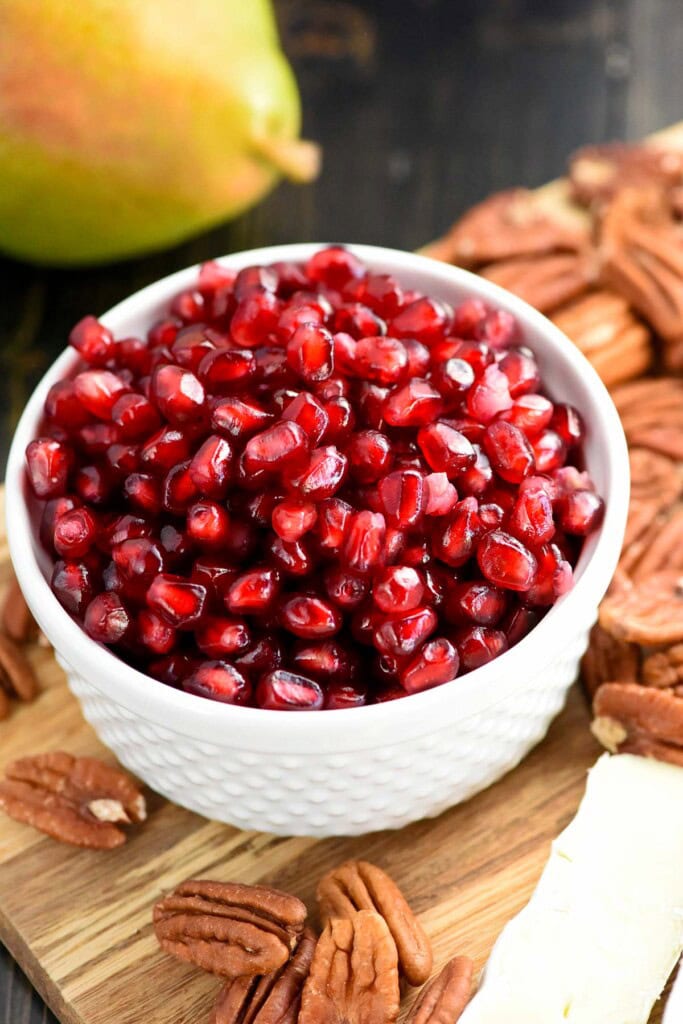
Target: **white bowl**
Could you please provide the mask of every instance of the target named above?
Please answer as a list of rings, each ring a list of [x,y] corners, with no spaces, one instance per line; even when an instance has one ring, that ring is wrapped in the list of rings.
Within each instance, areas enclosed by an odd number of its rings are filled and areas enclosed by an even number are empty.
[[[629,476],[626,444],[618,416],[604,385],[588,362],[554,325],[519,299],[480,277],[420,256],[377,247],[350,246],[372,270],[394,274],[402,284],[454,303],[474,295],[514,314],[537,357],[549,393],[578,407],[587,425],[585,463],[607,503],[604,524],[585,546],[577,568],[575,586],[518,645],[492,662],[455,681],[405,699],[362,708],[307,714],[270,711],[215,703],[171,688],[138,672],[92,641],[61,607],[49,588],[50,561],[39,545],[27,510],[24,450],[37,433],[48,387],[68,373],[75,359],[68,350],[51,367],[31,397],[17,429],[8,460],[6,506],[9,546],[18,580],[37,621],[49,639],[87,718],[121,762],[161,795],[200,814],[247,829],[320,836],[355,834],[398,826],[436,814],[482,790],[515,766],[542,737],[562,706],[620,552],[628,504]],[[140,334],[163,313],[171,296],[195,280],[196,266],[155,283],[122,302],[101,319],[119,336]],[[320,245],[296,244],[233,254],[220,262],[234,268],[280,260],[305,260]]]

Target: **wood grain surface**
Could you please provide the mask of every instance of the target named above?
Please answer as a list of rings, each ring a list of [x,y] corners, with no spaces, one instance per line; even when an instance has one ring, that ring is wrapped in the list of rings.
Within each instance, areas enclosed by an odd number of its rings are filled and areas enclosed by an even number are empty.
[[[575,686],[567,706],[544,741],[519,768],[481,795],[433,820],[420,822],[403,830],[350,839],[288,839],[239,830],[204,820],[148,792],[150,819],[118,850],[102,853],[62,845],[19,823],[0,818],[0,938],[62,1024],[201,1024],[206,1021],[218,981],[161,954],[151,928],[151,909],[160,894],[190,876],[272,884],[299,895],[314,913],[314,890],[320,875],[349,856],[361,856],[385,867],[401,886],[434,943],[436,966],[457,953],[471,954],[480,970],[503,924],[524,905],[548,856],[550,841],[574,815],[583,791],[586,772],[599,752],[588,728],[588,712],[582,692]],[[34,647],[31,654],[41,685],[41,695],[35,703],[17,708],[10,719],[0,724],[0,767],[21,754],[60,749],[112,759],[85,722],[50,649]],[[6,586],[10,573],[6,540],[0,533],[0,587]]]

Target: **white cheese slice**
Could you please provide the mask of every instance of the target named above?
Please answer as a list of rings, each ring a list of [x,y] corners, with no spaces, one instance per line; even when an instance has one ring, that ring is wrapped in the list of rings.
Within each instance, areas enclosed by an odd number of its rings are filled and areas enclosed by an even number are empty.
[[[683,950],[683,768],[629,755],[612,756],[603,755],[589,774],[587,790],[576,817],[553,843],[550,858],[530,902],[503,930],[492,951],[479,991],[462,1015],[459,1024],[647,1024],[650,1012]]]

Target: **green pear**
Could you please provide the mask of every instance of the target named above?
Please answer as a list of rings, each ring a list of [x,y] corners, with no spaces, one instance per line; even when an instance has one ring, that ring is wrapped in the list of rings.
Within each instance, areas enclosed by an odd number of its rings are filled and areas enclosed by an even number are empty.
[[[46,264],[73,265],[103,262],[168,247],[232,217],[258,201],[282,175],[304,182],[317,174],[318,147],[299,139],[300,107],[296,81],[280,48],[270,0],[0,0],[0,249],[22,259]]]

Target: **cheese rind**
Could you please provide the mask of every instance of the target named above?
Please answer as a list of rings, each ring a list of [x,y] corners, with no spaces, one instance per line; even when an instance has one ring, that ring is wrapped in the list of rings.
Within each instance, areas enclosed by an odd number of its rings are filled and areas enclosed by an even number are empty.
[[[504,929],[492,951],[481,988],[460,1018],[460,1024],[593,1024],[647,1024],[650,1012],[683,950],[683,768],[629,755],[602,756],[589,774],[587,790],[576,817],[553,843],[550,858],[530,902]]]

